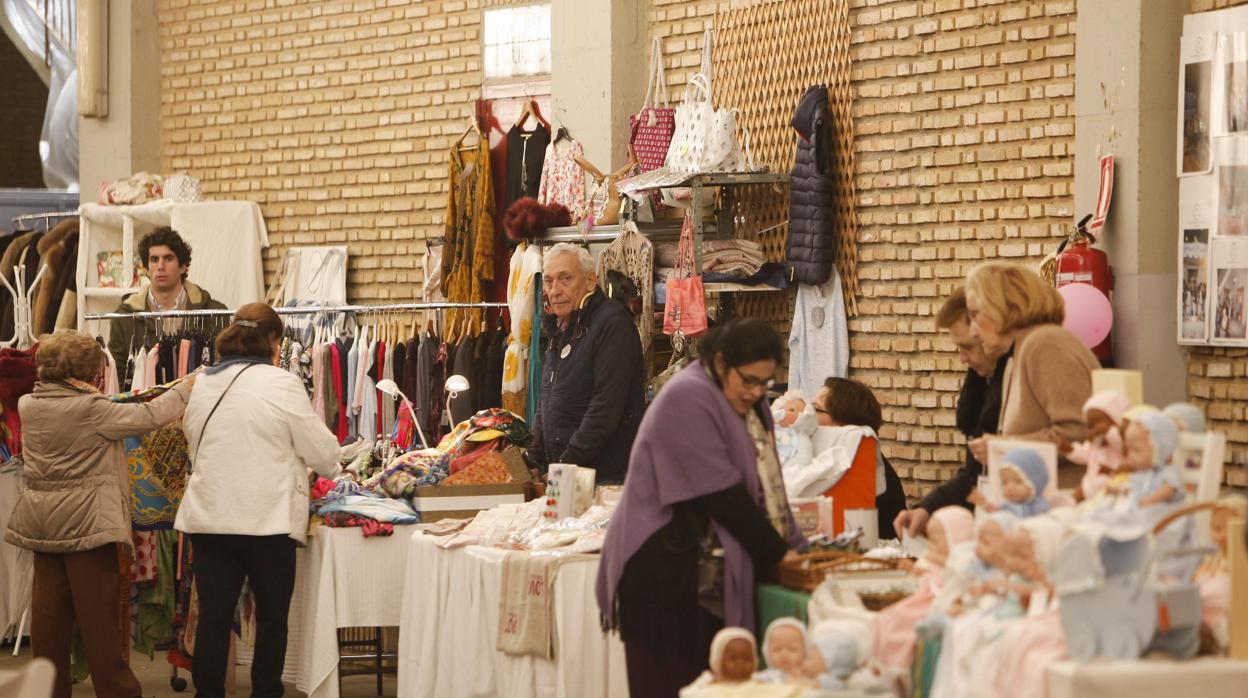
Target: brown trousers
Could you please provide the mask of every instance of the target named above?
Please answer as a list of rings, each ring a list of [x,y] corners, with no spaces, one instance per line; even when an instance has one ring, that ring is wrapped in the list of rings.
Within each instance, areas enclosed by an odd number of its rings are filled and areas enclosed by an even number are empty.
[[[82,638],[95,694],[102,698],[134,698],[141,695],[141,686],[125,659],[125,641],[121,625],[120,590],[121,581],[117,546],[109,544],[82,553],[35,553],[32,598],[31,644],[34,657],[45,657],[54,663],[57,672],[53,698],[69,698],[71,693],[70,649],[72,631],[76,621]]]

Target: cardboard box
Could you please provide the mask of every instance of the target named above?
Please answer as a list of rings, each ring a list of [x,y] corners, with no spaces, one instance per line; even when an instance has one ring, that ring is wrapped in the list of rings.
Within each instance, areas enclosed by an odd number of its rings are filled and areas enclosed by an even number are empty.
[[[421,514],[422,521],[431,522],[446,518],[472,518],[479,511],[510,503],[521,504],[525,502],[525,485],[530,479],[530,471],[517,447],[510,446],[501,453],[512,479],[511,483],[484,485],[446,485],[418,487],[411,501],[413,508]]]

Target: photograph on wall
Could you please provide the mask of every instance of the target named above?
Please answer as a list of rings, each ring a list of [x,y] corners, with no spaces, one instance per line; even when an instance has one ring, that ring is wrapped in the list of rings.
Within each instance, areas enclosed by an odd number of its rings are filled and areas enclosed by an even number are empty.
[[[1178,330],[1178,344],[1200,344],[1208,343],[1208,293],[1210,274],[1209,249],[1213,208],[1210,202],[1212,176],[1182,178],[1179,183],[1179,208]]]
[[[1207,339],[1207,317],[1209,269],[1208,246],[1209,229],[1183,229],[1182,234],[1182,266],[1180,304],[1181,341],[1204,343]]]
[[[1220,102],[1221,124],[1220,134],[1248,133],[1248,34],[1238,32],[1224,35],[1221,39],[1221,77],[1220,86],[1212,107],[1218,110]]]
[[[1215,229],[1215,236],[1240,236],[1245,234],[1246,221],[1248,221],[1248,134],[1241,136],[1230,136],[1217,139],[1215,144],[1217,213],[1217,223]]]
[[[1212,266],[1210,297],[1211,343],[1234,346],[1248,346],[1248,240],[1236,238],[1214,239],[1210,246],[1210,259]]]
[[[1179,113],[1179,176],[1209,173],[1213,161],[1210,140],[1212,129],[1212,91],[1214,35],[1199,34],[1182,37],[1182,60],[1180,74]]]

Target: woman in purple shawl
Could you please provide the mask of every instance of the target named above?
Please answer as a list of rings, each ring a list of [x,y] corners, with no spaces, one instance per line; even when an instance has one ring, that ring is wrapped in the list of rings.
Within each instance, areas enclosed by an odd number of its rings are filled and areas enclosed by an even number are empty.
[[[769,325],[756,319],[733,321],[711,332],[699,345],[699,357],[666,384],[646,413],[633,447],[624,491],[608,529],[597,581],[597,598],[606,628],[619,628],[625,645],[630,694],[651,697],[674,696],[706,669],[712,636],[724,625],[754,629],[755,578],[772,578],[778,562],[806,543],[792,517],[784,491],[765,394],[783,357],[783,341]]]

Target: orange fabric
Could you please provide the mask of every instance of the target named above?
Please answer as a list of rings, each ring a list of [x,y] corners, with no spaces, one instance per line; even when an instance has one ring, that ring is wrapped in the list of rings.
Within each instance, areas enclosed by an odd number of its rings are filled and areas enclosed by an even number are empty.
[[[867,437],[862,440],[852,462],[851,469],[831,488],[824,494],[833,498],[833,530],[835,535],[845,531],[844,512],[850,509],[875,509],[876,487],[876,470],[878,443],[876,439]]]

